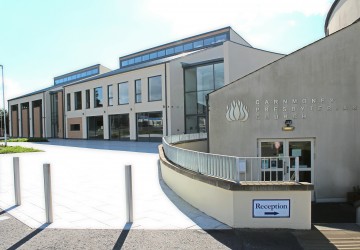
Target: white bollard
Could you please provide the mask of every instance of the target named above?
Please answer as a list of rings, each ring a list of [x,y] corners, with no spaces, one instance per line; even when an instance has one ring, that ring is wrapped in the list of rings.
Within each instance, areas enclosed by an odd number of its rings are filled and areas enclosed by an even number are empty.
[[[19,161],[19,157],[13,157],[13,163],[14,181],[14,188],[15,200],[15,204],[16,206],[20,206],[21,204],[21,197],[20,182],[20,178]]]
[[[125,165],[125,181],[126,199],[126,213],[127,223],[132,223],[133,221],[133,205],[132,186],[132,166],[130,165]]]
[[[295,181],[298,182],[299,182],[299,157],[296,157],[295,160]]]
[[[52,223],[53,221],[53,212],[52,201],[51,182],[51,177],[50,164],[43,164],[44,180],[44,185],[45,201],[46,219],[46,223]]]

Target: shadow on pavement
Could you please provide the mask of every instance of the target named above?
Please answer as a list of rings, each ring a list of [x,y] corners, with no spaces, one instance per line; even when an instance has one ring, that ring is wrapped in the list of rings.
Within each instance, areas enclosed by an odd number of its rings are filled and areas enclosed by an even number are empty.
[[[30,240],[40,233],[46,228],[50,225],[48,224],[44,224],[42,225],[26,236],[19,241],[14,244],[10,247],[9,246],[8,250],[13,250],[17,249],[21,246],[23,245]]]
[[[130,231],[132,224],[133,223],[126,223],[119,236],[113,248],[113,250],[121,249],[123,246]]]
[[[123,151],[133,152],[148,153],[158,153],[158,146],[162,142],[148,142],[126,141],[121,141],[99,140],[93,140],[71,139],[49,139],[49,142],[45,142],[34,143],[36,144],[71,147],[84,148],[108,150]]]
[[[335,249],[333,250],[338,249],[324,234],[315,227],[313,226],[311,230],[297,230],[293,232],[293,234],[297,239],[297,240],[303,249],[326,249],[330,250]]]
[[[6,209],[5,209],[2,211],[0,211],[0,215],[4,214],[8,212],[17,207],[17,205],[14,205],[10,207]]]
[[[355,207],[347,203],[313,203],[312,206],[312,223],[355,223],[356,221],[356,211]]]

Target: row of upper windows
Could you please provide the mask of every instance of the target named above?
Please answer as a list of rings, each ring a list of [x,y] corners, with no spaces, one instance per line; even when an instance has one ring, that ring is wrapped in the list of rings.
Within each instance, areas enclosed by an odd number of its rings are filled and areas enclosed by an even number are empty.
[[[59,84],[68,82],[76,80],[78,80],[91,76],[95,75],[99,73],[99,69],[98,68],[94,68],[96,69],[93,69],[79,73],[75,74],[65,77],[58,79],[55,80],[55,84]]]
[[[209,37],[184,44],[171,47],[146,54],[132,58],[121,60],[121,67],[125,67],[144,62],[154,60],[165,57],[174,55],[200,48],[205,47],[211,46],[211,45],[223,42],[229,39],[229,37],[228,33],[224,33],[219,35]]]
[[[148,100],[149,102],[162,100],[162,85],[161,76],[154,76],[148,78]],[[120,105],[129,104],[129,82],[118,83],[118,104]],[[94,108],[103,107],[103,91],[102,87],[98,87],[93,89],[94,96],[93,97]],[[142,103],[142,98],[141,79],[139,79],[134,81],[135,95],[135,103]],[[79,92],[74,92],[74,106],[75,110],[82,110],[82,91],[77,91]],[[107,86],[107,94],[108,106],[113,106],[113,84]],[[90,88],[85,91],[85,100],[86,109],[90,109]],[[69,92],[66,98],[67,107],[67,111],[71,111],[71,96]]]

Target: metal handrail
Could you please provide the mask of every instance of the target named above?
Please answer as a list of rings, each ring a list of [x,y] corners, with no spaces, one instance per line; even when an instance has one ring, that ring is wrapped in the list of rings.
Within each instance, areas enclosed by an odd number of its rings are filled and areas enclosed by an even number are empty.
[[[207,139],[207,136],[204,132],[199,134],[186,134],[163,137],[163,147],[166,158],[177,165],[192,171],[205,175],[238,183],[241,181],[258,181],[262,182],[267,181],[299,181],[299,158],[286,156],[278,157],[239,157],[224,155],[200,152],[192,150],[180,148],[173,144],[182,142]],[[293,160],[295,168],[291,168]]]

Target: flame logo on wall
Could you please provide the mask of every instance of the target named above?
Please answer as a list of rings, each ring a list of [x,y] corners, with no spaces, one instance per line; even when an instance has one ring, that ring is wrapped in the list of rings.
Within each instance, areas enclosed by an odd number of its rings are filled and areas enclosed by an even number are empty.
[[[227,106],[226,119],[229,121],[239,121],[244,122],[248,119],[249,113],[248,115],[248,110],[247,106],[243,104],[244,103],[238,100],[236,101],[232,101],[232,103],[231,104]]]

